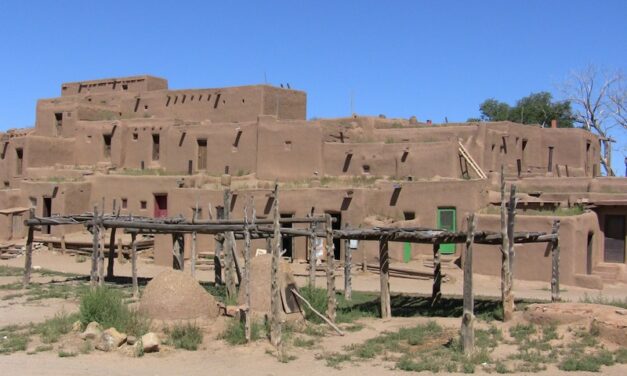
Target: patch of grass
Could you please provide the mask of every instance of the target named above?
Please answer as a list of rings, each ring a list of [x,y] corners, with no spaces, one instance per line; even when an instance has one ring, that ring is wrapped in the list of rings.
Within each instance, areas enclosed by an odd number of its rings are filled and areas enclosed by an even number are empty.
[[[294,346],[298,347],[307,348],[311,348],[315,345],[315,341],[312,339],[307,339],[300,337],[296,337],[293,341]]]
[[[16,298],[18,298],[23,296],[25,295],[17,293],[15,294],[9,294],[2,297],[2,300],[10,300]]]
[[[612,298],[604,296],[600,294],[596,296],[591,296],[586,293],[582,299],[581,297],[579,301],[582,303],[588,303],[595,304],[608,305],[617,307],[627,309],[627,297],[622,299],[618,298]]]
[[[64,357],[76,357],[78,354],[75,352],[63,350],[59,350],[58,355],[58,356],[63,358]]]
[[[327,308],[327,297],[326,290],[315,288],[309,287],[305,287],[300,289],[300,293],[311,305],[315,310],[324,314]],[[308,321],[319,324],[324,321],[319,317],[306,305],[301,305],[304,311],[305,317]]]
[[[35,352],[39,353],[40,352],[52,351],[54,347],[52,345],[48,344],[46,345],[40,345],[35,348]]]
[[[168,336],[168,343],[179,349],[183,349],[191,351],[196,351],[203,340],[203,334],[201,329],[195,324],[188,323],[183,325],[175,325],[171,328],[167,328],[165,331]]]
[[[623,348],[625,347],[619,349],[614,353],[615,361],[616,363],[625,364],[627,364],[627,348]]]
[[[599,372],[602,365],[603,366],[610,366],[614,364],[614,358],[612,353],[606,350],[601,350],[593,354],[581,354],[573,352],[560,362],[559,369],[566,371],[578,371]]]
[[[28,333],[23,332],[20,327],[16,326],[8,326],[0,329],[0,354],[9,354],[14,352],[27,350],[26,348],[30,340]]]
[[[41,339],[44,344],[48,344],[57,342],[61,336],[70,332],[73,324],[78,318],[78,314],[68,314],[63,311],[58,313],[52,318],[42,323],[35,326],[34,332],[40,335]]]
[[[510,336],[514,339],[516,343],[521,343],[526,340],[530,340],[528,339],[537,332],[536,327],[532,324],[517,324],[517,325],[509,329]]]
[[[246,344],[245,330],[244,323],[236,319],[232,319],[229,323],[226,330],[220,334],[219,338],[225,340],[228,344],[233,345],[239,345]],[[263,325],[257,322],[253,321],[251,328],[251,340],[254,341],[259,340],[263,335]]]
[[[331,352],[329,353],[324,353],[318,358],[326,360],[325,361],[327,366],[332,367],[338,369],[340,368],[341,363],[351,360],[351,356],[349,354],[345,354],[337,352]]]
[[[150,321],[138,312],[128,308],[122,299],[122,293],[119,291],[106,286],[87,291],[82,297],[81,296],[79,318],[83,326],[93,321],[97,322],[104,328],[114,327],[121,332],[139,337],[148,332],[150,325]]]
[[[18,290],[22,289],[22,283],[20,282],[16,282],[12,283],[0,285],[0,290]]]
[[[11,276],[22,276],[23,274],[23,268],[14,267],[2,265],[0,265],[0,276],[6,277]]]

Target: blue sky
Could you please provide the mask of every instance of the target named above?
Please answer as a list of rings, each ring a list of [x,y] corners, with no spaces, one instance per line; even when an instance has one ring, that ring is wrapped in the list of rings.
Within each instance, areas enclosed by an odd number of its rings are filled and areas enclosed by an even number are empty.
[[[532,92],[551,91],[559,99],[558,84],[565,80],[570,71],[594,64],[602,68],[627,70],[627,1],[377,1],[162,1],[24,1],[0,0],[0,39],[3,52],[0,62],[0,130],[33,125],[37,98],[59,96],[62,82],[147,73],[167,78],[171,88],[214,87],[262,83],[285,83],[308,92],[308,117],[348,116],[351,112],[351,94],[356,113],[399,117],[417,116],[419,120],[462,121],[479,115],[478,106],[485,98],[492,97],[511,103]],[[621,175],[624,171],[623,158],[627,136],[624,131],[616,134],[624,151],[616,150],[614,163]]]

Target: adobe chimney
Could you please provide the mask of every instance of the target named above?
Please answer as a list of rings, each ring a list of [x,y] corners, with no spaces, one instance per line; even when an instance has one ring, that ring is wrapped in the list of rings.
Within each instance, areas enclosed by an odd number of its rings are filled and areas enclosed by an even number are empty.
[[[551,120],[551,128],[557,128],[557,121],[558,120],[555,119]]]

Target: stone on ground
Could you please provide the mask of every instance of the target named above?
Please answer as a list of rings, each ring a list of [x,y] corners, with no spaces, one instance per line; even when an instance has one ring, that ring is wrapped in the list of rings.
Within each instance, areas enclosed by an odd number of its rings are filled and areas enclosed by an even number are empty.
[[[141,344],[143,347],[143,351],[146,353],[155,352],[159,351],[160,342],[159,338],[155,333],[151,332],[149,332],[142,336],[141,340]]]
[[[81,335],[81,338],[85,340],[95,340],[100,338],[102,334],[102,328],[99,323],[95,322],[90,322],[87,326],[85,330]]]
[[[193,277],[180,271],[173,270],[169,270],[161,273],[149,282],[144,291],[139,306],[139,310],[150,318],[158,320],[183,320],[203,318],[216,318],[219,313],[218,305],[214,297],[207,292]]]

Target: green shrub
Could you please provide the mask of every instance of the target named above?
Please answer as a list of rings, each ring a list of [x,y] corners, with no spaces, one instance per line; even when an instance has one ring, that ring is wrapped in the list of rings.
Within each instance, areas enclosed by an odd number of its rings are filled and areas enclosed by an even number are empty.
[[[203,339],[203,334],[200,328],[194,324],[188,323],[184,325],[175,325],[173,328],[164,330],[168,336],[168,343],[172,345],[176,348],[181,348],[186,350],[195,351],[197,350]]]
[[[233,345],[240,345],[246,343],[245,330],[244,323],[239,320],[234,319],[229,322],[226,330],[221,334],[220,334],[219,338],[225,340],[228,344]],[[260,323],[253,321],[251,325],[251,340],[256,341],[262,337],[262,329],[263,327]]]
[[[122,299],[122,295],[119,291],[106,287],[100,287],[93,290],[88,291],[81,297],[80,304],[80,320],[84,327],[91,321],[97,322],[104,328],[114,327],[121,332],[139,337],[147,332],[150,326],[150,321],[138,312],[129,309]]]
[[[58,355],[60,357],[74,357],[78,355],[76,352],[72,352],[63,350],[59,350]]]
[[[314,309],[323,314],[325,314],[327,307],[327,294],[326,290],[317,288],[305,287],[300,289],[300,293],[311,305]],[[301,304],[305,314],[305,318],[309,321],[316,323],[323,323],[323,320],[317,315],[305,304]]]

